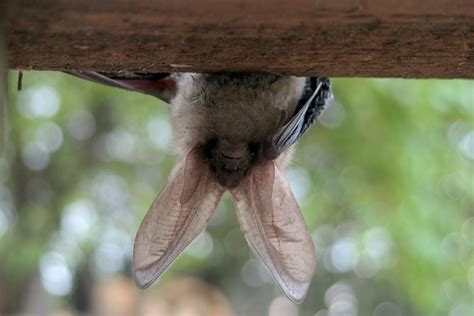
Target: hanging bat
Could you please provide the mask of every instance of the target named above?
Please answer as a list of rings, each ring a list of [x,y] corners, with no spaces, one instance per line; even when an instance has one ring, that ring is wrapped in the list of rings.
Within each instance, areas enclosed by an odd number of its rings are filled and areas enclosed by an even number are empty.
[[[251,249],[263,262],[287,296],[297,304],[303,301],[315,271],[316,263],[315,250],[311,237],[284,173],[292,154],[292,146],[306,131],[321,113],[331,96],[330,81],[326,78],[301,78],[262,73],[162,74],[74,72],[76,76],[117,87],[149,94],[171,103],[171,118],[173,139],[181,158],[173,169],[167,182],[152,204],[139,229],[135,239],[133,257],[134,276],[138,287],[143,288],[150,286],[174,260],[205,228],[225,192],[229,191],[233,199],[240,226]]]

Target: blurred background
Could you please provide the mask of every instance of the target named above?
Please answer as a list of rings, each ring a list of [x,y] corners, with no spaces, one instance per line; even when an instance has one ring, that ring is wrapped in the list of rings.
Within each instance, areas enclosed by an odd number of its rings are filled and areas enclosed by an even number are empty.
[[[298,145],[296,156],[287,174],[315,242],[318,259],[317,272],[304,303],[298,306],[288,301],[262,265],[251,252],[240,231],[229,197],[223,200],[208,227],[174,263],[154,286],[145,291],[137,290],[131,278],[132,241],[144,214],[164,183],[177,158],[170,142],[170,127],[167,105],[151,97],[98,85],[59,73],[47,72],[24,72],[22,91],[16,89],[18,72],[9,71],[7,101],[10,131],[4,155],[0,160],[0,315],[27,313],[46,315],[311,315],[319,316],[349,315],[441,315],[458,316],[471,315],[474,310],[474,81],[442,80],[333,79],[335,101]]]

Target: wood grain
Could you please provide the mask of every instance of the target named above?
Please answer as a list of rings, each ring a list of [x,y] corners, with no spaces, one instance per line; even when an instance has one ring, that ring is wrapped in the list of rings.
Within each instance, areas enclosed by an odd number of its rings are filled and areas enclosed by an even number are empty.
[[[173,1],[153,0],[101,0],[12,0],[8,16],[9,31],[7,36],[10,68],[46,70],[79,70],[164,72],[177,71],[191,72],[232,71],[265,71],[282,74],[357,77],[467,78],[474,78],[474,0],[428,0],[420,1],[398,0],[335,0],[331,1],[313,0],[278,0],[274,1],[252,0],[177,0]]]

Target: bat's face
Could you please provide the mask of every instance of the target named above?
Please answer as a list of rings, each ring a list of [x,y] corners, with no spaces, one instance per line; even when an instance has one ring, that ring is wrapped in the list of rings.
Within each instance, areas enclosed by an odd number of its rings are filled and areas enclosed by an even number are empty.
[[[257,143],[249,143],[242,141],[233,142],[229,140],[221,138],[211,138],[203,147],[202,153],[208,162],[220,185],[229,188],[233,188],[237,186],[245,176],[252,165],[257,161],[259,152],[260,145]]]
[[[237,76],[233,74],[205,75],[194,74],[182,76],[179,81],[178,95],[172,100],[171,113],[174,139],[179,151],[184,154],[195,148],[200,148],[201,155],[215,175],[219,184],[230,189],[236,187],[255,165],[264,160],[263,153],[264,144],[271,141],[278,128],[294,112],[305,86],[305,78],[281,77],[265,74],[245,74]]]

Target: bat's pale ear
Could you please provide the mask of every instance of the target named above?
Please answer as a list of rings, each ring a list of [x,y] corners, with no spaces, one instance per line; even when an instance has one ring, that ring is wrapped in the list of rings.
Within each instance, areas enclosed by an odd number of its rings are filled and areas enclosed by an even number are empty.
[[[164,271],[171,263],[205,228],[220,200],[224,190],[217,182],[214,175],[198,154],[198,150],[192,150],[175,166],[168,181],[151,206],[143,221],[135,238],[133,258],[134,275],[137,285],[141,288],[145,288],[151,285]]]
[[[164,101],[169,103],[172,98],[176,93],[177,86],[175,78],[172,74],[166,73],[116,73],[94,72],[85,71],[87,72],[74,71],[65,73],[88,80],[110,86],[128,90],[140,92],[154,96]]]
[[[295,303],[301,303],[304,299],[315,271],[316,263],[315,249],[310,235],[299,208],[284,174],[276,167],[273,161],[268,161],[254,167],[251,172],[237,188],[230,191],[235,203],[236,213],[245,236],[253,252],[263,261],[287,296]]]

